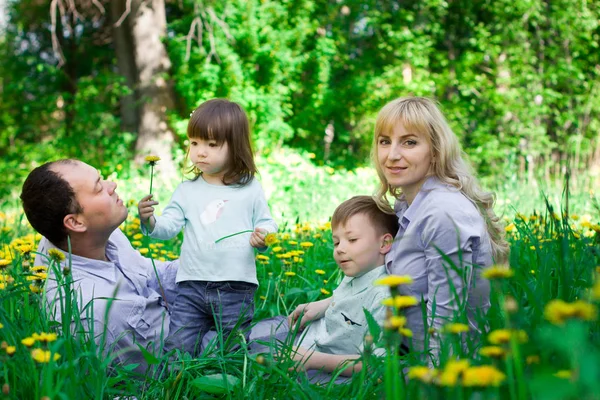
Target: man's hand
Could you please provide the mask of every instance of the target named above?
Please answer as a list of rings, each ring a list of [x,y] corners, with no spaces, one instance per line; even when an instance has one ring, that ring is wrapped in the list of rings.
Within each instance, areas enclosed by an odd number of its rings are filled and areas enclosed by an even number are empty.
[[[263,248],[267,247],[265,240],[267,233],[268,233],[266,229],[260,228],[256,228],[252,233],[250,239],[250,243],[252,247],[257,248]]]
[[[138,210],[141,224],[145,226],[149,226],[151,231],[154,229],[155,222],[154,211],[154,206],[160,204],[156,201],[152,200],[153,195],[149,194],[141,199],[138,205]]]
[[[288,323],[291,330],[295,329],[295,325],[299,323],[299,330],[303,330],[307,323],[323,317],[332,300],[331,297],[320,301],[303,304],[301,304],[296,307],[288,317]]]

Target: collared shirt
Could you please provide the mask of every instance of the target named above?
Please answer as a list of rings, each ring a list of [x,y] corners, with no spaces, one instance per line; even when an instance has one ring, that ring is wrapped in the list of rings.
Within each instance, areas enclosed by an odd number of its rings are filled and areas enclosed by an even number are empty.
[[[374,286],[374,281],[386,275],[385,266],[382,265],[358,277],[345,277],[333,293],[332,300],[323,317],[309,325],[306,333],[299,337],[297,344],[307,348],[314,347],[318,351],[331,354],[360,354],[364,347],[364,338],[368,331],[368,325],[364,310],[368,311],[380,325],[384,322],[386,309],[382,301],[390,296],[389,288],[382,286]]]
[[[80,311],[81,320],[86,330],[94,329],[94,336],[97,343],[105,342],[104,352],[116,356],[116,362],[123,364],[140,363],[139,371],[144,371],[147,365],[139,349],[138,344],[152,352],[157,352],[162,341],[168,334],[170,319],[162,293],[163,289],[169,305],[173,304],[175,298],[177,262],[155,262],[156,272],[150,259],[144,257],[132,247],[129,241],[120,229],[116,229],[110,236],[106,249],[106,256],[109,261],[95,260],[75,255],[71,255],[71,270],[74,292]],[[61,311],[64,306],[65,291],[56,275],[62,272],[49,269],[45,292],[46,302],[51,320],[61,321]],[[56,247],[43,237],[38,248],[38,253],[47,254],[48,250]],[[46,258],[38,255],[36,259],[36,265],[47,264]],[[65,253],[66,259],[62,264],[67,266],[69,254]],[[162,285],[162,290],[158,284],[157,273]]]
[[[413,296],[426,303],[428,325],[438,332],[448,322],[463,322],[466,315],[471,331],[476,333],[480,328],[477,324],[477,315],[483,315],[489,307],[489,282],[481,277],[481,268],[492,265],[491,244],[485,221],[472,201],[454,187],[445,184],[434,177],[429,177],[425,182],[410,206],[403,197],[397,200],[395,207],[400,226],[391,251],[386,256],[386,267],[390,274],[412,276],[413,284],[399,287],[401,294]],[[407,327],[413,331],[413,346],[418,350],[424,349],[425,331],[420,304],[405,310],[407,321]],[[429,342],[433,355],[437,356],[439,349],[439,334],[430,335]],[[465,309],[460,309],[455,299],[454,290],[465,302]],[[451,260],[456,268],[450,268],[447,259]]]
[[[270,232],[276,232],[278,228],[272,217],[261,185],[255,178],[245,186],[223,185],[214,185],[207,183],[201,176],[193,181],[185,181],[178,186],[161,216],[157,216],[155,227],[149,236],[160,239],[168,239],[175,236],[184,228],[184,237],[181,249],[180,264],[176,282],[191,280],[214,281],[241,281],[258,284],[254,251],[249,242],[251,232],[256,228],[262,228]]]

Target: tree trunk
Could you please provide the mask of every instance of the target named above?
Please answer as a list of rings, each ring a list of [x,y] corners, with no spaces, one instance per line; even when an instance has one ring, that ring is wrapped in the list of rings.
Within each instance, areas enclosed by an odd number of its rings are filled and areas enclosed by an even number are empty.
[[[139,113],[138,135],[135,147],[136,153],[136,162],[141,164],[146,155],[151,154],[161,157],[158,170],[164,179],[172,182],[177,175],[177,170],[171,154],[171,149],[174,142],[174,135],[168,124],[166,112],[175,105],[174,96],[168,75],[171,63],[162,40],[166,35],[166,13],[164,0],[131,0],[131,12],[127,19],[131,34],[138,83],[137,90]]]
[[[134,53],[132,37],[127,20],[123,20],[126,16],[126,2],[122,0],[113,0],[110,5],[110,16],[113,29],[113,40],[117,61],[118,68],[121,74],[125,78],[125,82],[131,93],[122,97],[120,103],[121,126],[124,131],[131,132],[138,132],[139,116],[136,105],[137,75],[138,75]]]

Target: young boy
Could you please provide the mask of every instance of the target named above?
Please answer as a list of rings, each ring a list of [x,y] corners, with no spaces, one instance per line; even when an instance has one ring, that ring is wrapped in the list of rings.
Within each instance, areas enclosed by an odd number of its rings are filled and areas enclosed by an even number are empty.
[[[395,215],[385,213],[379,209],[374,199],[369,196],[356,196],[340,204],[333,214],[331,223],[334,247],[333,256],[338,266],[346,276],[330,298],[315,302],[299,305],[287,319],[292,330],[294,324],[300,324],[300,330],[310,321],[315,321],[310,324],[306,333],[301,334],[297,341],[296,359],[305,370],[320,369],[331,373],[342,364],[350,364],[341,374],[348,376],[362,368],[361,362],[351,365],[353,360],[358,359],[363,349],[364,338],[368,331],[368,325],[363,309],[366,309],[381,325],[385,317],[385,308],[381,302],[390,296],[389,289],[383,286],[373,286],[374,281],[385,275],[384,256],[389,252],[398,229],[398,221]]]

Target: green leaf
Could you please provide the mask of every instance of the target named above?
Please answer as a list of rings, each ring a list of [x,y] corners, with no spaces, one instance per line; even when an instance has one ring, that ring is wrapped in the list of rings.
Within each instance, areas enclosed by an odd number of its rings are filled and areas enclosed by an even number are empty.
[[[145,360],[148,364],[149,365],[154,365],[159,363],[160,361],[159,359],[143,347],[142,345],[138,344],[138,346]]]
[[[373,338],[375,340],[379,340],[381,333],[381,327],[371,314],[367,309],[363,308],[364,313],[366,318],[369,330],[369,332]]]
[[[239,378],[226,374],[214,374],[210,375],[207,375],[194,379],[191,383],[198,389],[204,392],[215,394],[222,394],[227,393],[239,384]]]

